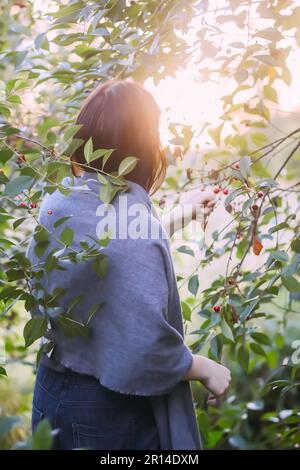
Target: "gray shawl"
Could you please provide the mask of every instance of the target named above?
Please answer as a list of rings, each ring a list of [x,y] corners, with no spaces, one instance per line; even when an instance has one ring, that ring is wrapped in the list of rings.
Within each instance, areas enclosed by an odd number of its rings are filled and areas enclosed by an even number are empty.
[[[95,314],[90,322],[92,333],[88,339],[78,335],[71,337],[65,335],[53,316],[51,322],[56,342],[55,355],[60,364],[77,372],[95,376],[104,387],[125,394],[145,395],[150,397],[159,433],[162,449],[194,450],[201,449],[201,445],[190,382],[182,380],[192,363],[192,353],[184,342],[183,324],[180,303],[168,239],[146,191],[139,185],[129,180],[130,190],[116,196],[112,203],[119,222],[119,230],[124,229],[124,214],[119,202],[125,195],[128,211],[131,215],[125,222],[126,226],[138,230],[135,220],[137,209],[143,212],[143,222],[149,223],[145,237],[145,226],[138,239],[115,236],[104,249],[108,267],[105,275],[101,278],[87,261],[76,264],[61,260],[64,270],[54,269],[44,273],[40,282],[50,294],[55,287],[64,288],[66,292],[59,301],[65,312],[74,297],[82,293],[84,298],[72,309],[72,318],[85,323],[93,305],[104,303],[101,309]],[[100,184],[95,173],[85,173],[80,177],[65,177],[61,184],[73,190],[66,197],[58,189],[43,198],[38,219],[51,233],[50,244],[42,256],[38,259],[35,252],[35,241],[33,236],[27,250],[27,256],[34,263],[44,261],[51,250],[61,250],[62,246],[57,240],[67,225],[74,231],[72,248],[80,250],[80,242],[86,241],[91,245],[91,237],[101,238],[104,205],[98,198]],[[66,216],[71,217],[55,228],[54,222]],[[157,235],[149,237],[151,227]]]

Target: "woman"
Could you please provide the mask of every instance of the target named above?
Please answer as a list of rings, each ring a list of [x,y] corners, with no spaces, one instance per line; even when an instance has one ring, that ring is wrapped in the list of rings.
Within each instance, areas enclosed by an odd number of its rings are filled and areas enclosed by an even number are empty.
[[[96,87],[83,104],[76,123],[81,125],[76,136],[84,141],[71,157],[73,176],[64,178],[61,184],[70,190],[67,196],[58,190],[45,196],[40,209],[39,220],[51,235],[47,248],[38,259],[35,248],[37,241],[32,237],[27,254],[33,264],[45,261],[50,253],[62,251],[58,241],[67,225],[73,232],[72,250],[78,250],[93,239],[99,239],[104,236],[103,222],[106,206],[98,197],[103,181],[98,179],[96,170],[103,169],[107,175],[117,171],[121,162],[128,156],[137,157],[137,164],[126,176],[130,190],[115,196],[109,208],[109,213],[118,228],[103,251],[106,260],[95,270],[94,259],[80,263],[60,262],[56,269],[45,269],[38,285],[50,293],[56,288],[64,289],[59,301],[64,312],[72,311],[72,319],[89,325],[91,332],[88,338],[81,335],[68,335],[58,316],[49,315],[55,346],[51,353],[42,357],[37,374],[33,400],[32,426],[33,431],[40,420],[48,418],[53,428],[59,429],[53,447],[57,449],[85,448],[103,450],[201,449],[201,441],[197,425],[190,381],[199,379],[212,394],[212,401],[221,397],[229,386],[230,372],[224,367],[202,356],[193,354],[184,343],[183,326],[180,303],[167,235],[194,218],[197,204],[203,204],[207,215],[212,209],[215,195],[209,191],[193,191],[186,196],[184,219],[178,208],[171,214],[168,227],[163,229],[149,197],[159,187],[165,176],[166,162],[159,138],[159,109],[150,93],[133,80],[111,80]],[[94,149],[115,149],[102,168],[103,158],[99,157],[87,165],[83,146],[91,137]],[[99,311],[89,318],[95,304],[99,306]],[[105,273],[99,277],[104,262],[107,266]],[[139,220],[131,220],[138,212]]]

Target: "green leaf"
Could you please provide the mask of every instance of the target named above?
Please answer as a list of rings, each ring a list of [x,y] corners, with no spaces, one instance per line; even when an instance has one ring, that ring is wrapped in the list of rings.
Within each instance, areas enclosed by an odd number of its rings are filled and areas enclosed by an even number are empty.
[[[292,241],[291,246],[292,250],[297,253],[300,253],[300,238],[297,238]]]
[[[197,274],[195,274],[189,280],[188,285],[188,289],[195,297],[197,294],[197,292],[199,288],[199,279]]]
[[[227,339],[234,343],[235,342],[234,337],[232,331],[230,327],[224,318],[222,318],[221,323],[221,329],[224,336]]]
[[[93,153],[93,143],[92,138],[91,136],[85,144],[84,147],[84,156],[88,164],[89,163],[90,163]]]
[[[97,274],[100,278],[104,277],[107,271],[108,266],[107,263],[107,259],[105,255],[104,254],[100,254],[97,258],[92,265],[93,269],[95,270]]]
[[[80,12],[85,8],[86,4],[86,3],[82,1],[78,1],[70,5],[64,6],[66,5],[60,5],[60,9],[53,13],[51,13],[51,16],[54,18],[61,18],[61,17],[70,15],[75,12]]]
[[[26,219],[27,221],[27,217],[22,217],[24,218],[17,219],[13,224],[13,227],[15,231]]]
[[[240,319],[242,322],[246,320],[247,318],[252,312],[256,307],[258,303],[258,300],[254,300],[242,311],[240,315]]]
[[[105,185],[105,184],[109,183],[108,182],[104,175],[98,172],[97,173],[97,177],[99,182]]]
[[[139,160],[135,157],[127,157],[120,163],[118,171],[118,176],[123,176],[131,172],[135,167],[138,161]]]
[[[272,251],[269,256],[275,260],[283,262],[287,262],[289,260],[289,256],[288,255],[285,251],[280,250],[278,251]]]
[[[189,305],[185,301],[181,301],[181,307],[184,320],[189,321],[191,321],[191,309]]]
[[[237,357],[238,361],[241,366],[245,371],[246,372],[248,372],[249,362],[249,352],[246,346],[247,345],[242,344],[238,350]]]
[[[250,156],[244,156],[240,161],[240,172],[245,180],[246,179],[247,179],[250,173],[251,161],[251,160]]]
[[[229,193],[229,194],[226,198],[224,202],[225,207],[234,200],[234,199],[242,194],[243,194],[244,190],[242,189],[237,189],[233,191]]]
[[[256,343],[251,343],[250,346],[251,350],[256,354],[260,355],[264,357],[266,357],[266,354],[264,350],[260,344]]]
[[[32,441],[32,449],[35,450],[50,450],[52,446],[53,440],[53,436],[51,432],[51,427],[49,422],[48,419],[43,419],[43,420],[39,422],[33,434]]]
[[[196,256],[195,255],[194,251],[189,247],[184,245],[178,248],[177,249],[178,252],[181,253],[187,254],[192,256]]]
[[[70,314],[75,307],[81,302],[84,297],[84,294],[80,294],[76,296],[72,299],[72,301],[68,304],[68,308],[66,314],[66,315],[70,315]]]
[[[8,149],[3,149],[1,150],[0,151],[0,161],[3,166],[14,154],[14,152],[12,150]]]
[[[270,339],[266,334],[259,332],[253,332],[252,334],[251,332],[251,337],[257,342],[265,345],[272,346],[272,343]]]
[[[208,133],[213,140],[217,146],[219,146],[221,142],[221,133],[224,126],[224,122],[217,127],[213,129],[208,129]]]
[[[73,337],[80,336],[86,339],[90,336],[90,330],[88,326],[69,317],[64,315],[58,315],[56,319],[57,322],[59,326],[63,331],[66,336]]]
[[[278,95],[276,89],[275,89],[270,85],[265,85],[263,89],[265,97],[271,101],[278,103]]]
[[[26,189],[28,189],[34,182],[34,178],[31,177],[33,176],[19,176],[15,178],[14,178],[8,182],[3,193],[4,195],[9,196],[15,196],[19,194]]]
[[[289,228],[289,224],[287,222],[283,222],[275,226],[270,228],[269,231],[270,234],[277,232],[285,228]]]
[[[67,141],[73,138],[76,133],[81,129],[83,125],[81,124],[77,124],[79,125],[76,125],[68,127],[64,133],[64,135],[63,137],[65,141]]]
[[[99,195],[100,200],[104,203],[107,204],[111,203],[116,194],[123,188],[119,187],[112,187],[110,183],[107,180],[107,183],[101,185]]]
[[[21,99],[19,95],[11,95],[7,98],[7,102],[8,101],[12,103],[20,104],[22,103]]]
[[[251,139],[254,144],[259,147],[263,146],[268,140],[267,136],[263,133],[254,133],[252,134],[251,135]]]
[[[95,304],[91,309],[88,314],[88,316],[87,325],[88,325],[96,313],[103,308],[106,302],[103,302],[99,304]]]
[[[40,317],[31,318],[26,324],[23,331],[23,335],[25,342],[25,347],[27,348],[37,340],[45,335],[47,331],[48,320],[46,316],[38,316]]]
[[[35,254],[40,258],[50,244],[49,238],[49,235],[47,231],[43,226],[39,225],[38,225],[34,233],[34,239],[36,242],[36,244],[34,248]]]
[[[53,227],[56,228],[58,227],[66,221],[72,217],[73,216],[67,216],[63,217],[59,219],[54,222]]]
[[[114,151],[116,149],[106,149],[106,151],[104,155],[102,165],[102,170],[105,166],[105,165],[107,162],[109,158]]]
[[[300,283],[294,277],[290,276],[289,277],[281,276],[282,283],[287,290],[291,292],[295,292],[300,293]]]
[[[63,154],[66,155],[72,155],[77,149],[83,145],[84,141],[83,139],[79,138],[73,138],[69,145],[65,150],[64,148]]]
[[[63,230],[63,231],[61,234],[60,239],[66,246],[70,246],[72,244],[74,237],[74,233],[72,229],[68,226]]]

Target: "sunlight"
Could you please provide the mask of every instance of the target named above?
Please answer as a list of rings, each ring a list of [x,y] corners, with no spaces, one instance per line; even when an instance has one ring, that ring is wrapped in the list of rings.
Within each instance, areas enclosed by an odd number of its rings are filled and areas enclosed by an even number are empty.
[[[216,81],[206,80],[200,81],[199,69],[211,65],[211,59],[201,52],[200,41],[197,35],[202,27],[201,13],[190,22],[188,33],[184,36],[189,46],[196,42],[197,46],[196,51],[186,68],[176,73],[175,77],[166,77],[156,86],[151,79],[147,79],[145,83],[146,88],[153,94],[162,112],[161,121],[161,137],[163,144],[167,145],[173,136],[168,129],[169,122],[181,124],[191,125],[195,133],[191,145],[200,144],[206,146],[208,139],[207,133],[202,131],[204,127],[215,127],[220,123],[219,119],[223,112],[223,107],[222,97],[231,92],[237,86],[229,67],[228,74],[222,76],[219,74]],[[283,117],[297,115],[300,108],[300,73],[299,68],[300,52],[299,48],[292,48],[288,60],[287,65],[291,72],[292,80],[289,86],[285,85],[282,80],[276,80],[276,87],[278,94],[278,104],[268,103],[269,108],[273,114]],[[222,25],[222,34],[211,40],[216,47],[225,43],[229,46],[235,41],[243,42],[247,48],[248,34],[246,30],[238,28],[233,21]],[[269,24],[268,20],[252,16],[250,23],[251,35],[259,28],[267,28]],[[291,47],[291,40],[288,36],[280,41],[280,47],[284,48]],[[206,21],[215,24],[215,13],[205,13]],[[249,100],[247,92],[240,92],[239,97],[240,102]],[[216,1],[215,5],[219,13],[222,13],[221,7],[225,4],[221,1]]]

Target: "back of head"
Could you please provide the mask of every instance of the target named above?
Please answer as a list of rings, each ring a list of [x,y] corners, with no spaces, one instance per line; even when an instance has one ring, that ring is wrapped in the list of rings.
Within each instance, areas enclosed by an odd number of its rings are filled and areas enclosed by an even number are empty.
[[[81,167],[86,171],[93,171],[102,169],[102,158],[96,159],[88,167],[84,155],[84,144],[92,137],[94,150],[99,149],[115,149],[104,166],[103,171],[110,173],[116,172],[121,161],[128,156],[133,156],[137,158],[138,162],[134,169],[125,177],[139,184],[149,192],[155,192],[163,181],[166,169],[166,158],[161,146],[159,134],[159,123],[160,111],[152,95],[140,84],[130,79],[119,80],[112,79],[98,85],[88,96],[84,102],[75,123],[82,126],[76,134],[76,138],[83,139],[84,143],[72,154],[71,159],[75,164],[73,168],[73,174]]]

